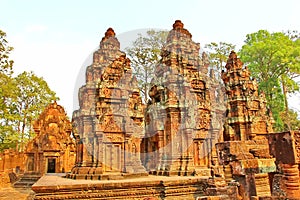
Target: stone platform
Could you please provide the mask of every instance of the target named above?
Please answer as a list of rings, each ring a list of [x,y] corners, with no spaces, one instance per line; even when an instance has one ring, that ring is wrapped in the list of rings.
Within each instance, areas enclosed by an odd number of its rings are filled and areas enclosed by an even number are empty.
[[[150,176],[142,178],[138,178],[118,180],[76,180],[64,178],[63,176],[54,174],[50,175],[49,174],[40,178],[40,180],[33,185],[32,189],[35,193],[34,199],[41,199],[45,200],[50,199],[121,199],[131,199],[142,200],[148,197],[153,197],[157,199],[164,199],[169,200],[180,199],[197,199],[197,197],[202,197],[206,195],[205,192],[209,184],[208,177],[178,177]]]

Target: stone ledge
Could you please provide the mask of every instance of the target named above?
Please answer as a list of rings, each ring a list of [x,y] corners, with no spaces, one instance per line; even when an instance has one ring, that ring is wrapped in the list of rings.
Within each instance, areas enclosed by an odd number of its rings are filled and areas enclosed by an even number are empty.
[[[36,183],[32,186],[32,190],[36,193],[34,199],[85,199],[89,198],[96,199],[143,199],[147,197],[155,197],[159,199],[194,199],[199,196],[203,196],[207,187],[208,177],[165,177],[151,176],[143,178],[138,178],[118,180],[105,180],[101,181],[97,180],[76,180],[68,179],[56,176],[49,176],[45,175]]]

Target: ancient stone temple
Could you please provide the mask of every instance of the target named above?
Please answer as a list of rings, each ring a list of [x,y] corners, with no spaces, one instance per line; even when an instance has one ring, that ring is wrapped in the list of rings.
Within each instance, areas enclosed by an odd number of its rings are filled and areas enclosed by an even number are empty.
[[[79,101],[80,109],[73,112],[73,117],[74,137],[76,138],[77,150],[76,164],[69,177],[76,179],[111,179],[135,176],[147,175],[145,169],[142,165],[140,158],[140,149],[141,139],[144,135],[144,117],[143,115],[144,109],[137,85],[137,80],[132,77],[132,71],[130,65],[130,60],[126,57],[125,53],[120,51],[120,44],[116,37],[113,29],[109,28],[100,42],[100,48],[94,53],[92,65],[87,67],[86,72],[86,85],[82,86],[79,91]]]
[[[240,184],[240,193],[243,199],[250,199],[251,196],[271,196],[269,176],[276,170],[275,159],[271,157],[269,149],[269,143],[265,135],[272,133],[272,119],[270,111],[266,108],[266,100],[263,93],[259,94],[257,82],[251,79],[249,70],[243,64],[237,56],[235,52],[231,52],[226,65],[226,71],[221,73],[225,85],[227,100],[226,120],[224,126],[224,142],[218,143],[217,147],[219,159],[219,164],[224,166],[225,178],[227,182],[236,181]]]
[[[35,199],[137,199],[144,200],[149,198],[170,200],[177,199],[240,199],[247,200],[300,199],[300,131],[293,131],[274,133],[272,128],[273,122],[272,114],[268,107],[264,93],[258,91],[258,85],[235,52],[231,51],[224,70],[220,76],[209,64],[206,53],[200,54],[200,44],[193,42],[191,33],[186,29],[180,20],[176,20],[161,51],[161,59],[155,66],[155,77],[151,82],[148,105],[143,105],[137,85],[137,81],[132,75],[130,61],[120,49],[120,44],[116,37],[113,29],[109,28],[102,39],[99,48],[93,55],[93,62],[86,70],[86,84],[79,89],[78,95],[80,108],[73,113],[73,132],[76,142],[76,163],[67,177],[75,179],[91,179],[95,181],[80,181],[51,176],[44,176],[31,188],[35,193]],[[58,120],[60,115],[51,114],[61,110],[57,104],[51,104],[34,126],[37,133],[37,139],[30,143],[28,149],[40,149],[27,152],[32,161],[27,163],[28,169],[49,171],[51,159],[55,159],[55,171],[65,165],[59,158],[60,146],[74,146],[53,136],[64,130],[69,134],[71,128]],[[32,165],[37,162],[46,161],[41,165]],[[52,180],[53,185],[48,184],[47,180]],[[223,84],[218,82],[221,77]],[[128,177],[132,180],[122,180]],[[119,179],[116,181],[105,180]]]
[[[202,173],[208,170],[209,162],[209,142],[205,141],[209,137],[208,130],[210,127],[210,113],[211,109],[210,98],[208,87],[208,63],[204,54],[203,59],[199,56],[200,44],[192,41],[192,36],[188,30],[183,27],[183,23],[177,19],[173,25],[173,29],[169,32],[166,43],[163,47],[161,54],[162,58],[155,68],[155,77],[151,84],[151,88],[149,94],[152,100],[148,102],[146,116],[146,135],[143,144],[143,161],[148,171],[153,174],[166,175],[191,175],[197,173],[197,170],[205,169]]]
[[[25,171],[30,172],[38,172],[41,174],[49,173],[70,172],[75,162],[75,142],[71,135],[72,128],[71,123],[68,118],[65,112],[63,107],[54,102],[48,105],[39,117],[34,123],[33,128],[35,132],[36,136],[27,144],[25,151],[27,158]]]

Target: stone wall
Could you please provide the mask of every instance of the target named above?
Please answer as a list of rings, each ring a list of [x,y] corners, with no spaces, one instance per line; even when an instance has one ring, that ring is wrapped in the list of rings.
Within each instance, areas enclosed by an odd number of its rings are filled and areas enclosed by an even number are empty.
[[[7,149],[0,153],[0,172],[15,172],[20,173],[18,172],[23,172],[25,168],[25,157],[23,152],[19,152],[15,150],[11,149]]]

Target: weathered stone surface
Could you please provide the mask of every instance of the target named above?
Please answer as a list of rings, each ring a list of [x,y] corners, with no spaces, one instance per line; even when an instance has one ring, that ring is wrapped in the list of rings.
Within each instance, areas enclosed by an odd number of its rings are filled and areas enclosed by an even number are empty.
[[[253,81],[250,76],[250,72],[248,68],[243,66],[242,62],[237,56],[235,52],[231,52],[225,67],[227,70],[222,72],[222,78],[224,82],[226,91],[228,105],[227,110],[226,122],[225,123],[224,140],[240,140],[244,141],[252,138],[258,133],[273,133],[272,127],[273,119],[270,110],[266,106],[266,99],[264,93],[258,94],[258,85],[255,79]]]
[[[147,175],[144,167],[142,166],[140,158],[140,149],[141,139],[144,135],[144,117],[143,115],[144,109],[137,85],[137,81],[132,75],[132,71],[130,65],[130,60],[126,57],[125,53],[120,51],[120,44],[116,37],[113,29],[109,28],[100,42],[100,48],[94,53],[92,65],[87,67],[86,72],[86,84],[79,89],[79,101],[80,109],[73,112],[73,132],[76,139],[77,147],[77,151],[76,164],[71,173],[68,177],[76,179],[119,179],[143,175]]]
[[[24,153],[25,152],[21,152],[14,150],[16,149],[6,149],[2,152],[0,152],[0,172],[9,172],[22,173],[24,172],[26,159]]]
[[[36,135],[27,145],[25,151],[26,157],[26,167],[25,171],[30,172],[39,172],[40,174],[51,173],[67,172],[71,170],[74,165],[75,161],[75,141],[71,137],[72,126],[65,112],[63,107],[54,102],[54,103],[49,104],[34,123],[33,128],[36,134]]]
[[[207,179],[199,177],[167,177],[153,176],[141,178],[122,180],[99,181],[85,180],[78,180],[66,179],[55,176],[43,176],[37,183],[32,186],[32,189],[36,194],[34,199],[45,199],[43,200],[52,199],[101,199],[105,200],[110,199],[130,199],[143,200],[150,197],[158,199],[172,200],[176,199],[183,200],[193,200],[200,196],[204,196],[207,186]],[[227,194],[229,192],[223,191]]]
[[[143,142],[143,162],[147,169],[151,174],[166,175],[190,175],[196,172],[196,168],[201,167],[207,170],[210,160],[209,153],[210,144],[207,139],[211,121],[210,110],[211,112],[210,95],[208,89],[208,65],[205,56],[199,57],[200,44],[192,41],[192,36],[180,20],[176,20],[173,25],[173,29],[169,32],[166,43],[162,49],[162,60],[156,65],[155,72],[155,77],[151,83],[151,88],[149,92],[150,99],[147,105],[146,116],[146,136]]]
[[[293,198],[300,198],[300,191],[299,184],[300,186],[299,177],[299,145],[300,131],[291,131],[285,132],[272,134],[265,136],[268,138],[269,142],[270,153],[276,160],[278,170],[276,175],[275,173],[272,183],[274,184],[272,186],[274,191],[274,195],[278,196],[280,195],[287,196],[292,199]]]
[[[289,164],[293,164],[300,163],[299,161],[299,157],[298,153],[299,145],[298,141],[294,139],[300,136],[299,132],[283,132],[281,133],[271,134],[267,135],[269,141],[269,145],[270,153],[272,156],[276,158],[277,163]]]
[[[270,182],[268,173],[272,173],[276,171],[275,159],[270,155],[269,146],[269,141],[267,135],[273,132],[272,127],[273,120],[270,112],[266,107],[266,100],[263,93],[258,94],[258,89],[256,81],[250,78],[250,73],[247,67],[244,67],[242,62],[237,56],[235,52],[232,51],[225,66],[226,70],[222,72],[222,76],[225,86],[227,98],[227,112],[224,128],[224,142],[217,143],[217,152],[220,165],[225,166],[225,177],[227,182],[235,180],[240,184],[239,188],[242,199],[249,199],[253,196],[271,196]]]

